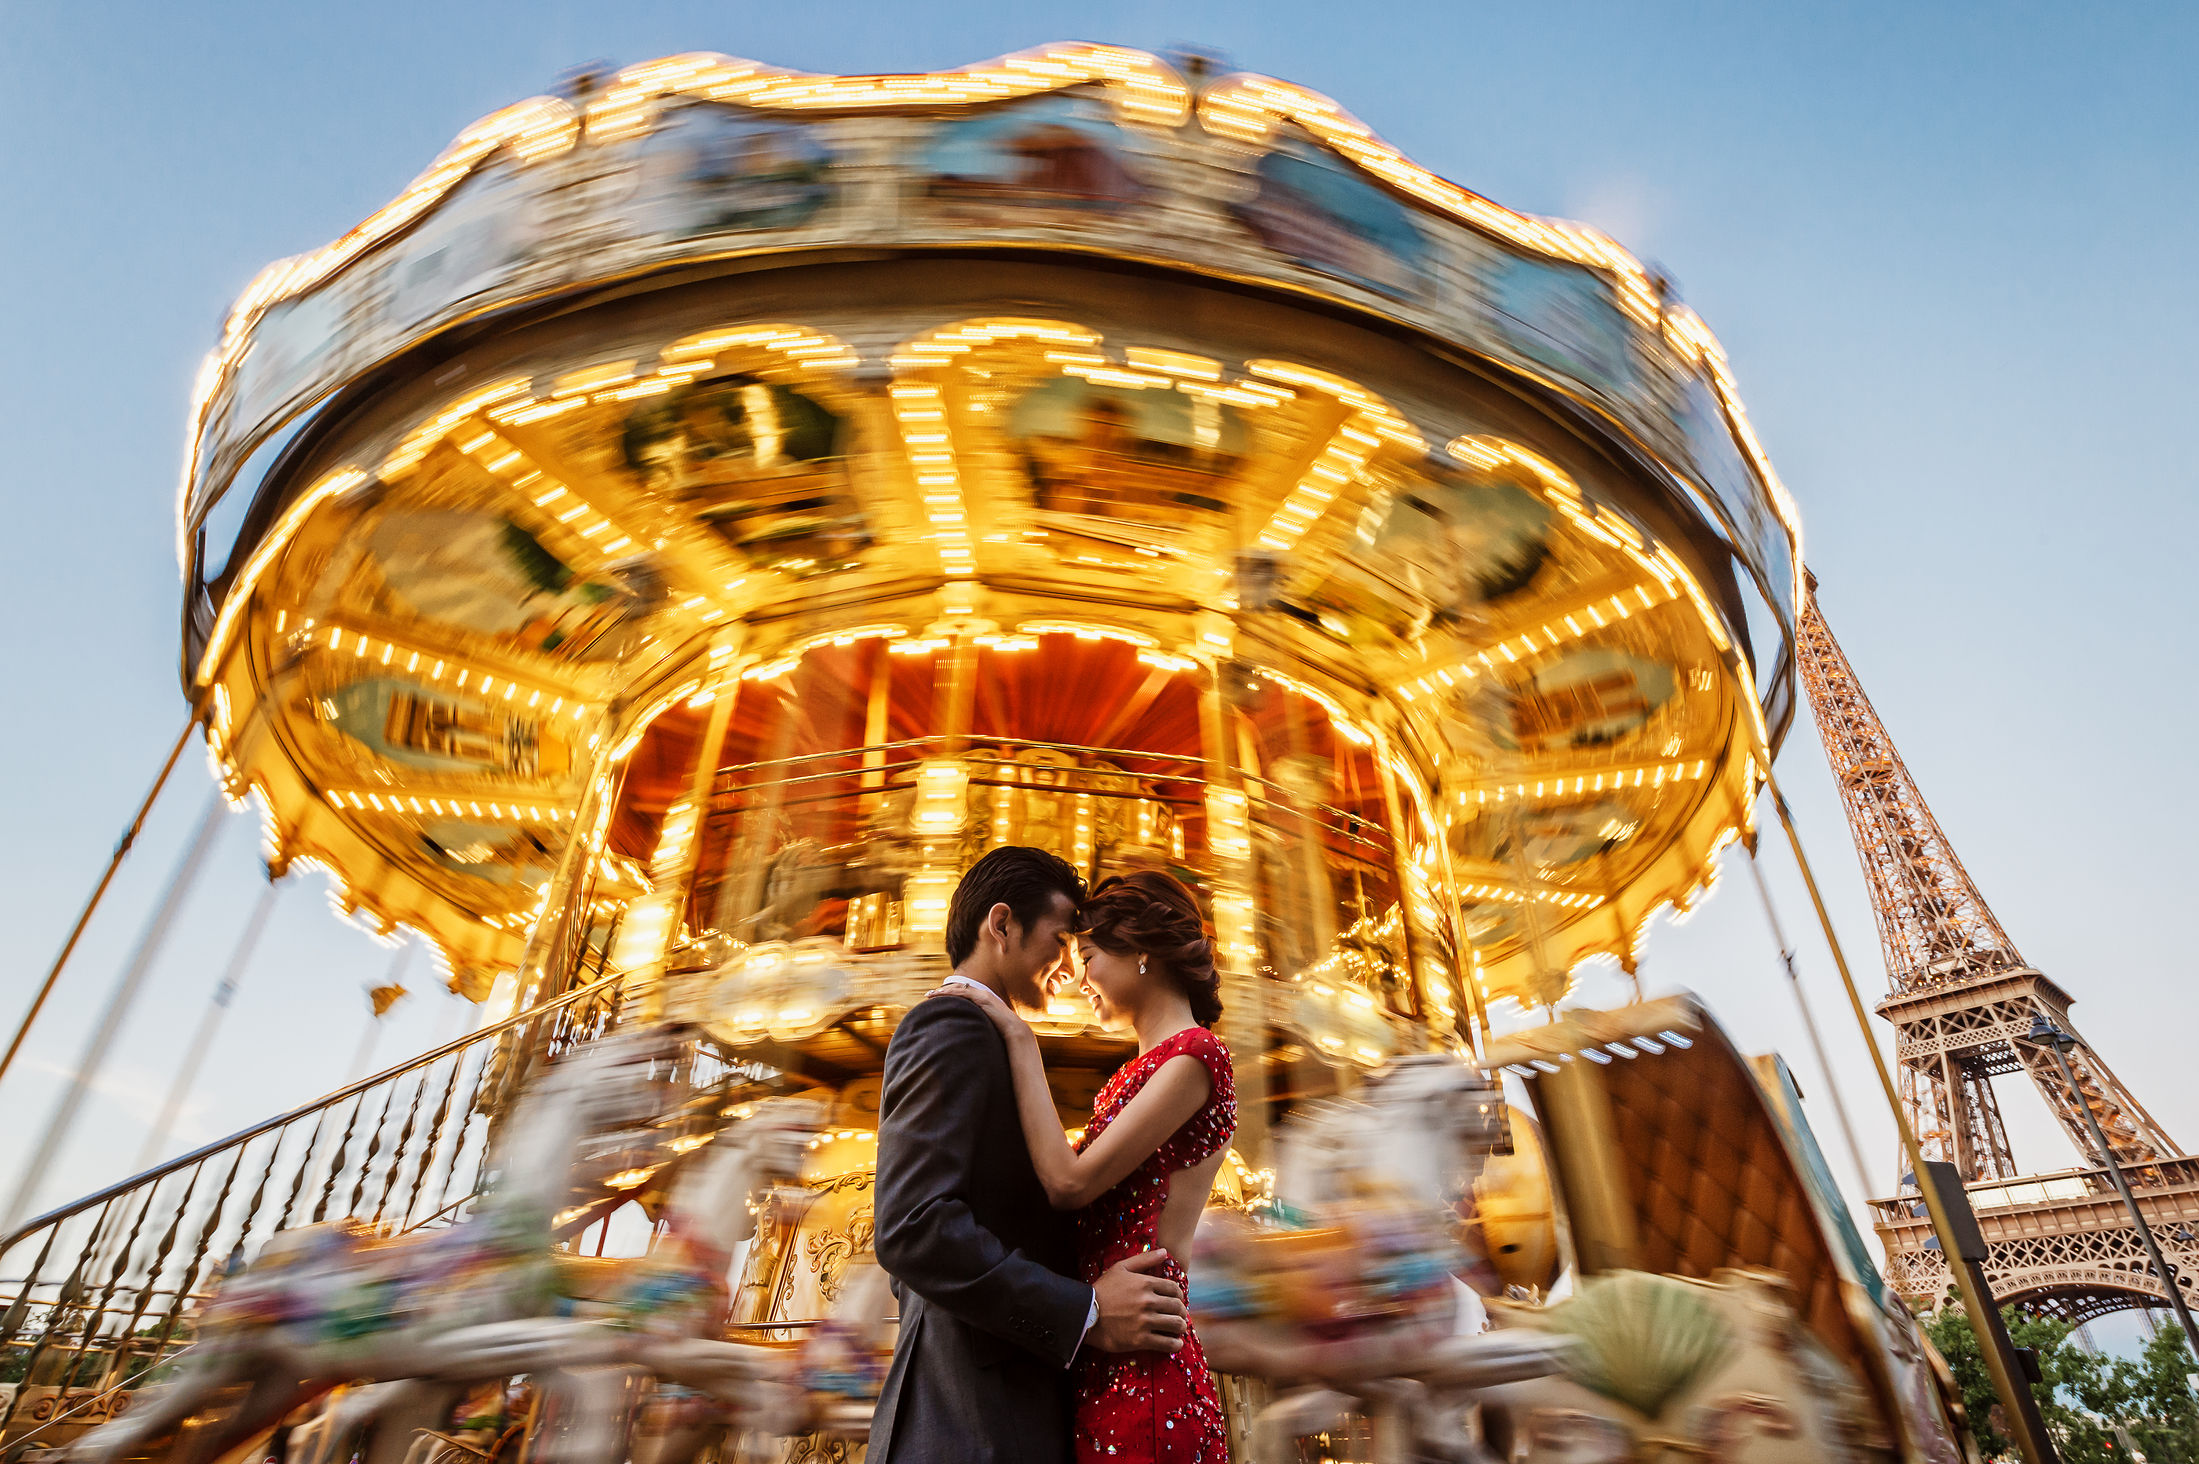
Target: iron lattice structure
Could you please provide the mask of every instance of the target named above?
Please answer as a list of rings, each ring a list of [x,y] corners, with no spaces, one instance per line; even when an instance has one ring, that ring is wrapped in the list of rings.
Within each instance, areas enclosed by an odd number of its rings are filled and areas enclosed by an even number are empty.
[[[2178,1260],[2187,1296],[2199,1293],[2191,1274],[2199,1268],[2199,1172],[2071,1023],[2067,991],[2026,963],[1962,865],[1818,609],[1813,586],[1799,626],[1800,669],[1869,889],[1892,990],[1875,1010],[1895,1027],[1900,1098],[1927,1157],[1954,1163],[1968,1181],[1988,1237],[1997,1296],[2079,1320],[2166,1296],[2144,1261],[2137,1237],[2100,1168],[2048,1177],[2025,1173],[2011,1153],[1992,1079],[2022,1071],[2031,1078],[2081,1155],[2100,1165],[2083,1116],[2089,1107],[2167,1251]],[[1916,1200],[1881,1201],[1878,1228],[1888,1247],[1889,1278],[1905,1296],[1943,1296],[1950,1279]],[[2023,1040],[2039,1013],[2078,1038],[2068,1055],[2076,1086],[2064,1081],[2051,1052]],[[1904,1164],[1899,1189],[1916,1188]]]

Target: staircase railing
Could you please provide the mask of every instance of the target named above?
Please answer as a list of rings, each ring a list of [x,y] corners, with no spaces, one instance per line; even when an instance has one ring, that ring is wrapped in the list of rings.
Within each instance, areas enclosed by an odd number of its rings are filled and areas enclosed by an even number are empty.
[[[151,1370],[190,1342],[190,1309],[221,1270],[243,1262],[285,1227],[347,1217],[399,1231],[449,1221],[480,1185],[492,1120],[514,1097],[531,1061],[599,1035],[617,1021],[624,975],[614,973],[41,1215],[0,1242],[0,1380],[20,1382],[0,1413],[0,1440],[16,1432],[29,1414],[112,1393],[112,1385]]]

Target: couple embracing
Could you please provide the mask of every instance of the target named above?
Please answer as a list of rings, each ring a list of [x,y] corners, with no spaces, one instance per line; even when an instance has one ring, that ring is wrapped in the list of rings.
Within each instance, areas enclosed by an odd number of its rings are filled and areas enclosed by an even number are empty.
[[[945,932],[953,974],[903,1019],[886,1055],[880,1113],[875,1248],[900,1303],[900,1335],[875,1416],[867,1457],[875,1464],[931,1464],[935,1461],[1157,1461],[1220,1464],[1228,1457],[1224,1419],[1187,1311],[1183,1257],[1235,1125],[1230,1057],[1210,1028],[1221,1012],[1213,951],[1192,892],[1164,873],[1105,878],[1089,893],[1068,863],[1038,848],[1004,847],[986,854],[959,882]],[[1016,1010],[1040,1011],[1073,946],[1101,1022],[1136,1033],[1139,1053],[1102,1087],[1082,1137],[1072,1146],[1054,1107],[1035,1034]]]

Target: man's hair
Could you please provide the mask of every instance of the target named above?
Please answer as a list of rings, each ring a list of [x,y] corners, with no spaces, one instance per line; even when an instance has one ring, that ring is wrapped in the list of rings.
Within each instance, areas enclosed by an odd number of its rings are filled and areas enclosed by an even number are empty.
[[[958,966],[975,950],[980,930],[992,906],[1005,903],[1014,919],[1028,929],[1049,912],[1055,894],[1065,895],[1073,906],[1080,906],[1086,893],[1083,881],[1065,860],[1046,850],[1023,846],[1003,846],[986,853],[963,875],[952,897],[945,930],[946,951],[951,964]]]

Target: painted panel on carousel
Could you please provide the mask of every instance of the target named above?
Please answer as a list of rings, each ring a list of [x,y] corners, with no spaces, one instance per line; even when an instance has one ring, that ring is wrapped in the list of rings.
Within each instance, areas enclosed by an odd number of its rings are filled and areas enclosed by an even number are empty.
[[[399,677],[371,677],[351,684],[324,697],[319,706],[330,725],[384,761],[432,774],[479,774],[547,780],[562,778],[572,769],[572,747],[564,734],[540,719],[513,712],[502,703],[460,694],[447,694]]]
[[[848,567],[873,542],[867,521],[850,488],[847,461],[849,427],[841,415],[804,392],[742,373],[698,381],[638,403],[628,413],[618,439],[624,471],[644,489],[670,496],[740,549],[753,565],[801,573],[823,573]]]
[[[1568,807],[1541,807],[1522,813],[1518,819],[1518,840],[1521,853],[1535,869],[1547,869],[1575,865],[1615,849],[1640,830],[1642,819],[1629,805],[1612,797]],[[1502,860],[1510,857],[1509,839],[1500,835],[1494,856]]]
[[[440,868],[458,875],[498,885],[537,889],[549,880],[556,856],[538,834],[518,827],[457,820],[436,820],[423,824],[417,835],[423,852]]]
[[[855,1260],[871,1251],[875,1229],[874,1178],[867,1161],[832,1174],[828,1160],[837,1153],[852,1161],[874,1155],[874,1146],[845,1141],[813,1148],[801,1185],[780,1185],[770,1193],[757,1223],[755,1242],[747,1250],[731,1314],[737,1324],[831,1316]]]
[[[1430,282],[1429,247],[1404,205],[1326,151],[1298,138],[1279,139],[1256,165],[1258,188],[1249,200],[1232,205],[1232,212],[1269,248],[1314,269],[1390,295],[1409,298],[1424,294]]]
[[[1124,135],[1103,98],[1060,93],[943,124],[919,164],[931,176],[925,193],[944,216],[965,221],[995,217],[1001,205],[1056,211],[1073,216],[1113,212],[1139,200],[1149,191],[1125,156]]]
[[[1600,888],[1623,880],[1631,844],[1668,809],[1657,794],[1634,794],[1627,797],[1601,797],[1578,802],[1532,803],[1504,810],[1482,812],[1453,826],[1449,841],[1455,863],[1470,892],[1486,888],[1475,881],[1514,882],[1527,872],[1539,879],[1559,882],[1566,888]],[[1484,943],[1527,936],[1522,905],[1508,898],[1470,893],[1464,901],[1467,927],[1474,939]]]
[[[1723,408],[1701,376],[1690,375],[1681,401],[1680,423],[1691,454],[1739,536],[1743,556],[1763,571],[1768,592],[1790,624],[1795,614],[1792,544],[1762,484],[1742,457]]]
[[[1007,418],[1007,434],[1022,456],[1040,523],[1076,532],[1118,535],[1123,520],[1149,527],[1182,526],[1186,514],[1227,514],[1224,482],[1241,468],[1249,441],[1245,424],[1234,406],[1164,388],[1127,388],[1064,375],[1024,393]]]
[[[1622,396],[1631,385],[1630,329],[1603,280],[1583,269],[1509,256],[1493,273],[1489,286],[1491,318],[1499,337],[1529,359],[1555,369],[1599,391]]]
[[[838,191],[830,176],[833,155],[804,128],[703,103],[669,109],[639,144],[632,192],[620,211],[642,232],[674,237],[798,227],[814,219]]]
[[[1306,604],[1355,640],[1374,626],[1397,637],[1416,637],[1432,629],[1456,632],[1474,625],[1488,609],[1530,590],[1551,560],[1552,511],[1540,498],[1511,482],[1433,464],[1400,475],[1373,493],[1322,579],[1305,593]]]
[[[556,247],[540,213],[540,197],[551,175],[500,161],[480,169],[450,192],[416,228],[389,246],[383,273],[387,291],[387,322],[400,330],[445,312],[451,304],[494,290],[511,280],[536,256]]]
[[[1512,483],[1438,469],[1397,493],[1371,547],[1376,555],[1391,555],[1438,608],[1437,619],[1455,619],[1470,608],[1501,602],[1530,588],[1550,557],[1551,510],[1539,498]]]
[[[240,421],[256,421],[274,414],[302,384],[318,378],[347,341],[345,327],[350,295],[338,286],[294,299],[272,308],[261,321],[239,369],[231,410]]]
[[[1610,744],[1643,728],[1655,713],[1673,700],[1678,690],[1678,677],[1671,666],[1607,648],[1592,647],[1572,652],[1535,674],[1528,686],[1512,698],[1509,726],[1517,746],[1533,753]]]
[[[371,531],[368,544],[387,590],[410,615],[517,649],[587,662],[615,661],[633,644],[662,591],[659,579],[645,559],[619,560],[594,577],[583,577],[524,528],[502,515],[466,510],[407,508],[387,513]]]

